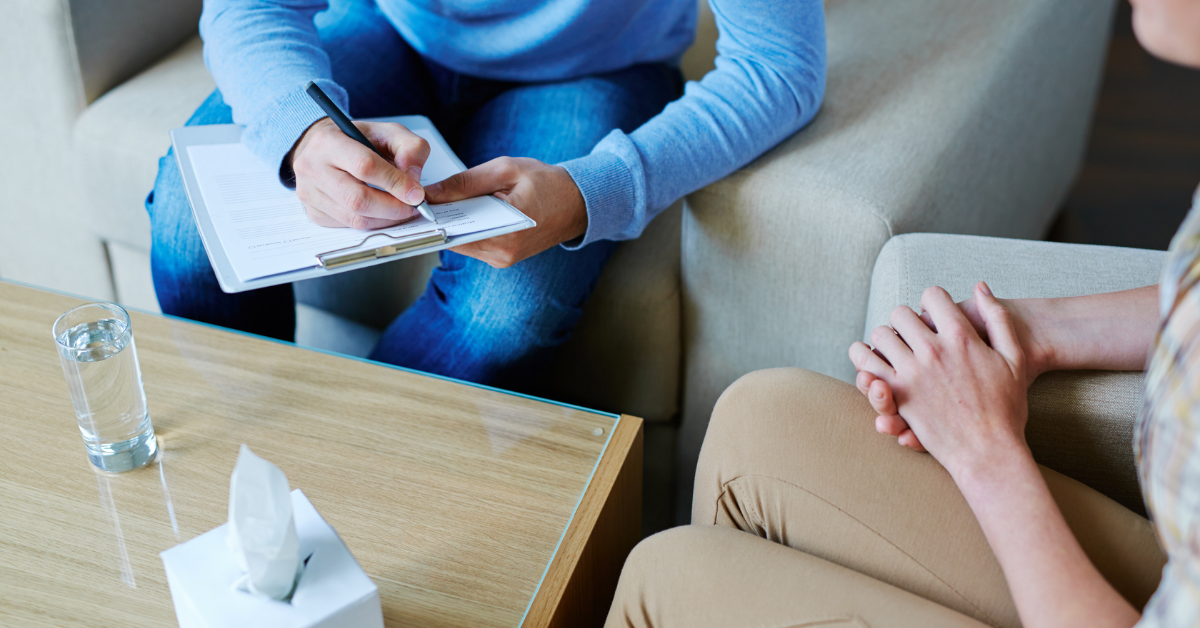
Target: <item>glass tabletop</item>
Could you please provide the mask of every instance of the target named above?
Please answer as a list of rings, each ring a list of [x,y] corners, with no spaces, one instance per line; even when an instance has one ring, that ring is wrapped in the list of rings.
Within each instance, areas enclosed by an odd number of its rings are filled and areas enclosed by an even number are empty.
[[[49,329],[57,316],[83,300],[0,281],[0,431],[7,440],[0,472],[0,617],[5,625],[162,626],[176,621],[159,553],[226,522],[229,478],[241,442],[281,468],[337,532],[379,589],[387,625],[520,626],[620,417],[440,378],[167,317],[130,312],[149,407],[161,449],[159,460],[145,469],[119,474],[96,472],[87,459]]]

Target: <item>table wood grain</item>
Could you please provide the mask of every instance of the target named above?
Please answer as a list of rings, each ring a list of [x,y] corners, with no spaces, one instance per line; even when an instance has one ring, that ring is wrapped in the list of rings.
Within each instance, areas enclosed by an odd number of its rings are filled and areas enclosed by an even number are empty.
[[[130,312],[151,415],[163,451],[158,463],[123,475],[98,472],[87,461],[50,331],[54,318],[82,300],[0,281],[0,432],[4,439],[0,467],[0,624],[7,626],[167,626],[176,623],[159,553],[226,521],[229,477],[241,442],[280,467],[338,533],[379,588],[387,626],[519,626],[529,610],[526,626],[596,624],[602,617],[623,558],[636,541],[640,513],[641,421],[554,404],[161,316]]]

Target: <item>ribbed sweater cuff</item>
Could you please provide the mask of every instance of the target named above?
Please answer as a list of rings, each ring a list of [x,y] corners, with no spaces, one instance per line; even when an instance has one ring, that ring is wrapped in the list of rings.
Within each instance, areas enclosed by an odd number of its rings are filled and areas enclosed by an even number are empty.
[[[295,188],[295,178],[290,163],[285,164],[284,159],[307,129],[327,114],[299,87],[270,107],[260,122],[248,129],[247,143],[257,155],[267,163],[276,166],[282,183],[289,188]],[[345,91],[331,80],[323,79],[315,81],[327,95],[345,111],[348,107],[348,98]]]
[[[588,227],[583,237],[562,244],[567,250],[576,250],[598,240],[613,240],[621,233],[628,230],[633,219],[636,196],[634,179],[627,165],[616,155],[601,150],[584,157],[561,163],[574,180],[584,199],[588,218]]]

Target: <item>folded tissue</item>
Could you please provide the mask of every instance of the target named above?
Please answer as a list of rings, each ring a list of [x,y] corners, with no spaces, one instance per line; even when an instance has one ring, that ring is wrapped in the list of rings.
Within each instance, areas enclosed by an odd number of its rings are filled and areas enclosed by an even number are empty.
[[[256,455],[243,443],[231,477],[227,544],[245,575],[236,586],[253,594],[277,600],[283,600],[290,596],[301,567],[298,542],[287,478],[278,467]]]
[[[283,472],[242,445],[231,480],[229,522],[161,553],[180,628],[223,628],[233,626],[276,626],[282,628],[325,628],[339,626],[383,628],[382,613],[377,587],[362,570],[334,530],[322,518],[300,490],[290,491]]]

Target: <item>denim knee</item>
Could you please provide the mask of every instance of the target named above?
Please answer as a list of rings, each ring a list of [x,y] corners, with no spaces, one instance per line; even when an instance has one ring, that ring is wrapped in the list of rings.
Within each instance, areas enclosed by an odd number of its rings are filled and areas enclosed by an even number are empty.
[[[372,359],[476,382],[522,388],[518,381],[534,378],[552,354],[552,349],[564,343],[582,315],[582,308],[615,244],[602,242],[574,252],[555,247],[507,269],[495,269],[480,261],[450,252],[442,252],[442,264],[436,269],[423,296],[389,327],[372,354]]]
[[[466,285],[446,285],[436,272],[432,284],[445,288],[456,297],[448,303],[451,315],[471,339],[475,355],[489,361],[512,362],[564,344],[582,316],[583,308],[611,251],[611,243],[605,243],[593,250],[567,251],[556,247],[507,269],[495,269],[482,262],[454,254],[463,268],[456,271],[453,263],[443,265],[448,273],[464,273]]]

